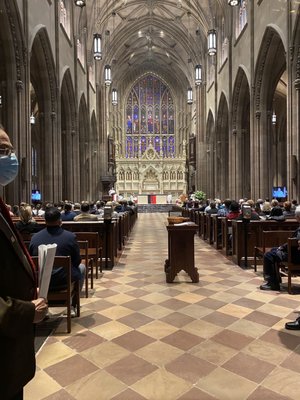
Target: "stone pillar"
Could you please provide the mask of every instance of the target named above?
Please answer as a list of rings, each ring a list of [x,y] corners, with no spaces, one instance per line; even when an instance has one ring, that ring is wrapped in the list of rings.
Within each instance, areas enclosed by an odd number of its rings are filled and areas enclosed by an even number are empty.
[[[261,188],[260,177],[261,162],[260,157],[260,143],[261,137],[260,128],[261,112],[257,110],[255,113],[255,123],[254,130],[253,139],[251,147],[252,151],[251,163],[251,179],[252,195],[255,199],[259,198],[263,196]]]

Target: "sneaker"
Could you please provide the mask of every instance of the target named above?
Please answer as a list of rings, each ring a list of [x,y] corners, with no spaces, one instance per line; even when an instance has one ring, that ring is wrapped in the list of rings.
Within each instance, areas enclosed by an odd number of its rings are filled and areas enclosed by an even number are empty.
[[[73,306],[71,306],[71,318],[75,318],[77,315],[76,308]],[[66,316],[67,316],[67,311],[66,309],[63,315]]]
[[[75,318],[77,315],[76,308],[73,306],[71,306],[71,318]]]

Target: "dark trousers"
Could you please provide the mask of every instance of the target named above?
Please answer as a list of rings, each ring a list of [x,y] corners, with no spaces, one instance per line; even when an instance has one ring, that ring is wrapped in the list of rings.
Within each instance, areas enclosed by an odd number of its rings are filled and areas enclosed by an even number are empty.
[[[280,283],[280,279],[277,267],[277,263],[281,261],[285,261],[287,259],[287,255],[282,252],[278,252],[278,248],[277,247],[273,248],[264,254],[263,263],[264,279],[271,284],[276,284],[276,285]]]
[[[12,397],[10,400],[23,400],[23,388],[22,390]]]

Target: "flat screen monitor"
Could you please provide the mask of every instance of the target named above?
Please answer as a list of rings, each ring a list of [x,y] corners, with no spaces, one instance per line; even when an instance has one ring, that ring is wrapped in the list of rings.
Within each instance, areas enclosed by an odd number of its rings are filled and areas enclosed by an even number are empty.
[[[32,190],[31,200],[34,201],[41,201],[41,195],[40,190]]]
[[[286,186],[275,186],[277,187],[273,187],[272,192],[272,197],[278,199],[282,199],[282,200],[287,198],[287,190]]]

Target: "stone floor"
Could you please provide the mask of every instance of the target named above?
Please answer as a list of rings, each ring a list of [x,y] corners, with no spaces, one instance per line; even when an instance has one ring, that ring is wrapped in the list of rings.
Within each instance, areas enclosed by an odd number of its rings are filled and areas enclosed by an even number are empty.
[[[96,282],[95,289],[88,299],[82,298],[81,317],[72,321],[72,334],[64,334],[65,320],[47,340],[37,354],[37,376],[25,387],[25,400],[201,400],[259,400],[300,399],[300,331],[293,332],[284,330],[284,324],[299,315],[294,312],[300,309],[300,295],[290,295],[285,292],[262,292],[258,288],[262,281],[261,270],[256,274],[252,270],[242,270],[200,239],[195,236],[195,259],[200,275],[200,283],[191,283],[189,277],[181,273],[173,284],[165,284],[164,262],[167,257],[167,233],[165,225],[167,214],[140,214],[130,238],[117,264],[112,271],[105,271],[103,277]]]

